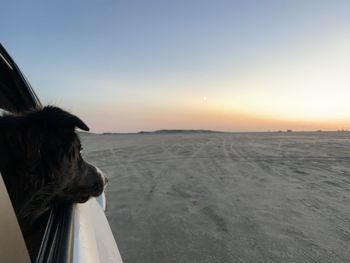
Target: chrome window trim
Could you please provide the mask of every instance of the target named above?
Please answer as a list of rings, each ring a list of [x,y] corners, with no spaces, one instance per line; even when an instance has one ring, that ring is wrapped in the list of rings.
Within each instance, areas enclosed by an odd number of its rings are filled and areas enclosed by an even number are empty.
[[[66,204],[62,205],[56,206],[51,210],[43,238],[35,263],[51,263],[58,262],[67,263],[72,262],[73,236],[73,229],[74,225],[73,216],[73,204]]]

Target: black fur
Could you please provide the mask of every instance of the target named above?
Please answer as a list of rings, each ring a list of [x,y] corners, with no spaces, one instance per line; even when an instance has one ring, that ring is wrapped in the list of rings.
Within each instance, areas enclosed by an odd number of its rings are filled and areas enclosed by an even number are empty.
[[[83,160],[81,154],[81,143],[75,131],[76,127],[85,130],[89,129],[79,118],[56,107],[49,106],[42,109],[19,115],[7,115],[0,118],[0,170],[8,191],[24,237],[31,232],[37,220],[57,202],[86,202],[90,196],[98,196],[103,192],[104,180],[101,173],[93,166]]]

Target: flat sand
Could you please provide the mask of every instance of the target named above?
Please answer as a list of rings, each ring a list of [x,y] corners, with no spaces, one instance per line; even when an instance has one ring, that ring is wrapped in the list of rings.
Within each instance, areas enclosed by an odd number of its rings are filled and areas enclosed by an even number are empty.
[[[247,262],[350,262],[350,134],[345,132],[320,132],[316,133],[208,133],[198,134],[194,133],[127,135],[82,135],[85,158],[102,169],[109,178],[110,182],[106,190],[107,200],[107,215],[123,259],[125,263],[129,263]]]

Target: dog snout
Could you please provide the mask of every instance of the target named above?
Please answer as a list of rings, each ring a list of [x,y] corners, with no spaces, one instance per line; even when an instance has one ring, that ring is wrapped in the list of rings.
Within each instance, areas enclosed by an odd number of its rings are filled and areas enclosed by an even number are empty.
[[[96,168],[97,173],[103,181],[103,185],[105,186],[108,182],[108,179],[104,174],[98,167],[94,166],[95,170]]]
[[[101,194],[104,190],[107,180],[103,173],[98,167],[91,165],[91,170],[90,175],[94,178],[93,181],[92,191],[93,191],[92,195],[95,196],[97,196]]]

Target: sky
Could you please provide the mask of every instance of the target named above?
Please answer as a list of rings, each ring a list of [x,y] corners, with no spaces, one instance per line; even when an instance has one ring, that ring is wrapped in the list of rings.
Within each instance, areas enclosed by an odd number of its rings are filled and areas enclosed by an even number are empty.
[[[94,132],[135,132],[143,130],[174,129],[207,129],[229,131],[317,130],[350,129],[350,1],[278,0],[240,1],[210,0],[164,0],[160,1],[104,0],[17,1],[2,1],[0,21],[0,40],[27,77],[43,104],[59,106],[81,117]]]

